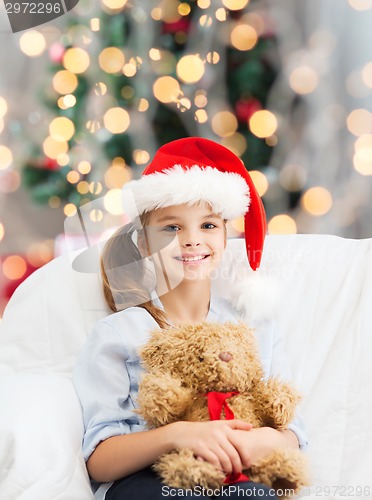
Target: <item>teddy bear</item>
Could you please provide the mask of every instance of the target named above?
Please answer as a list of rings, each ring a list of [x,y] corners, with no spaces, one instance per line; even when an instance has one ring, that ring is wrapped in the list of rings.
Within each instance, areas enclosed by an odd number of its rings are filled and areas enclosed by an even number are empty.
[[[244,323],[220,323],[204,322],[197,324],[186,324],[153,331],[149,339],[139,352],[144,371],[139,385],[138,398],[138,412],[145,420],[147,428],[151,429],[178,421],[203,421],[235,418],[250,423],[255,427],[269,426],[283,431],[293,418],[300,396],[292,386],[275,378],[265,379],[258,352],[254,331]],[[234,481],[211,464],[195,457],[190,449],[177,449],[160,457],[153,467],[165,484],[177,488],[192,488],[196,486],[215,489]],[[302,452],[297,449],[281,448],[274,451],[244,471],[245,478],[274,488],[278,496],[284,496],[283,490],[290,489],[296,492],[308,484],[307,465]]]

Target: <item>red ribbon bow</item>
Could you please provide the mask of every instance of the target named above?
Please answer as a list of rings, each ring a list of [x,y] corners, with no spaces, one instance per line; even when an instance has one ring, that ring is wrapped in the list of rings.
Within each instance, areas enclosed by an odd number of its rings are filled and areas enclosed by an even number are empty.
[[[234,414],[232,410],[227,403],[227,399],[240,393],[236,391],[228,392],[222,392],[212,391],[205,394],[208,400],[208,409],[211,420],[221,420],[222,411],[224,411],[226,421],[228,420],[234,419]],[[229,474],[225,479],[223,484],[231,484],[250,480],[249,477],[242,473],[238,474]]]

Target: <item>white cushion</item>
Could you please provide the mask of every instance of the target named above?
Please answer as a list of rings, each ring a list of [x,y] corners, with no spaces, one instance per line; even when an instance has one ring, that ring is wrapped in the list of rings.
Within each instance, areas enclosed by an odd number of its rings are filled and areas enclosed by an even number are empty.
[[[278,278],[282,291],[282,298],[278,312],[279,324],[285,335],[294,381],[304,395],[303,413],[307,422],[310,440],[309,455],[314,486],[313,497],[334,498],[368,497],[355,488],[370,486],[372,465],[372,433],[370,422],[372,411],[372,339],[370,323],[370,310],[372,302],[372,240],[348,240],[332,236],[295,235],[267,237],[261,273]],[[80,448],[82,433],[81,417],[70,377],[76,357],[94,322],[108,313],[104,303],[97,274],[86,274],[73,271],[69,257],[60,257],[36,272],[19,287],[10,302],[0,326],[0,400],[2,404],[0,416],[0,446],[0,493],[5,487],[11,493],[3,498],[41,499],[54,498],[83,500],[91,495]],[[244,241],[234,240],[229,242],[224,265],[228,270],[225,277],[236,272],[235,266],[246,266]],[[230,295],[229,280],[221,278],[217,286],[226,296]]]

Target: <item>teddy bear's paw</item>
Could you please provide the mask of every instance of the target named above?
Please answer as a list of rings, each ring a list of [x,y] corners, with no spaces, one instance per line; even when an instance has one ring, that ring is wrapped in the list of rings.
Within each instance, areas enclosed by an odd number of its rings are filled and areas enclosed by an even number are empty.
[[[306,459],[300,451],[296,449],[289,449],[281,449],[277,450],[265,457],[255,464],[249,470],[249,475],[251,480],[263,483],[270,487],[274,488],[279,498],[290,498],[297,494],[304,487],[309,485],[308,465]]]
[[[156,377],[151,374],[145,374],[141,380],[137,400],[139,407],[137,411],[145,420],[149,428],[156,428],[179,420],[185,411],[193,403],[193,397],[191,391],[181,386],[181,381],[172,377],[171,375],[159,373]]]
[[[161,456],[158,461],[154,464],[153,468],[159,475],[163,483],[175,488],[193,488],[197,486],[206,488],[219,489],[222,485],[226,476],[211,464],[207,462],[196,459],[191,449],[183,449]]]

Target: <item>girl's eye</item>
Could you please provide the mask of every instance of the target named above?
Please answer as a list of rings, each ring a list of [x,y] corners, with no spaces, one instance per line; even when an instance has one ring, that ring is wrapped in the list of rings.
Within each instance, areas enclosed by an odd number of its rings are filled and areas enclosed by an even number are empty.
[[[207,222],[208,223],[204,223],[202,227],[205,229],[212,229],[218,227],[215,224]]]
[[[163,231],[171,232],[175,232],[179,230],[180,230],[179,226],[175,225],[168,225],[163,228]]]

